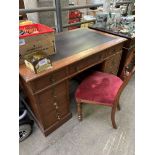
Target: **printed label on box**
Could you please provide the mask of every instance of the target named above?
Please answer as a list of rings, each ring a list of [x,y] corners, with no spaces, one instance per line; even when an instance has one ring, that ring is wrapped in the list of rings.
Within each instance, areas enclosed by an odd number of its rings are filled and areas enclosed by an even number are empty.
[[[38,64],[40,66],[44,66],[42,65],[48,64],[48,62],[46,58],[42,59]]]
[[[25,40],[23,39],[19,39],[19,43],[20,47],[21,45],[25,45]]]

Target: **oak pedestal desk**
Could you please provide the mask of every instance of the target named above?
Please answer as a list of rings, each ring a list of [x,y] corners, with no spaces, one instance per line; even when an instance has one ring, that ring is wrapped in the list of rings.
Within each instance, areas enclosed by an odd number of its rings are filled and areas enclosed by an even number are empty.
[[[56,47],[57,53],[52,57],[53,63],[52,62],[53,67],[50,69],[45,71],[38,74],[35,74],[32,72],[23,64],[19,66],[20,78],[20,83],[22,88],[28,99],[28,106],[32,114],[44,135],[46,136],[49,134],[69,119],[70,119],[72,115],[70,111],[69,100],[69,80],[73,77],[79,73],[92,67],[96,65],[101,64],[101,71],[116,74],[118,70],[121,57],[123,44],[127,40],[120,37],[90,29],[79,29],[57,34],[56,35]]]

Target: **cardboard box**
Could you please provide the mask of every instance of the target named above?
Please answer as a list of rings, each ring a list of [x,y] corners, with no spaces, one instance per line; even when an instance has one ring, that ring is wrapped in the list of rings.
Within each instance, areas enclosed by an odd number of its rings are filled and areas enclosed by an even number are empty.
[[[51,56],[44,53],[45,52],[40,51],[38,52],[32,53],[24,56],[24,61],[27,68],[31,70],[31,71],[35,73],[39,73],[50,68],[52,68],[52,65]]]
[[[30,24],[32,25],[20,26],[20,30],[25,30],[25,26],[27,29],[26,28],[26,32],[28,28],[32,28],[32,26],[36,26],[38,30],[38,33],[36,33],[20,35],[19,40],[19,52],[20,64],[24,63],[24,56],[29,54],[34,53],[38,51],[41,51],[47,55],[52,55],[56,53],[55,37],[55,33],[54,30],[44,25],[38,24]]]

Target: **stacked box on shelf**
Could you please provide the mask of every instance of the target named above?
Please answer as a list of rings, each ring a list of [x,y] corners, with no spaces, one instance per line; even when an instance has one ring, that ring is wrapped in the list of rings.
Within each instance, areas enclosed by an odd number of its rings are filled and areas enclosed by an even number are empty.
[[[73,10],[69,11],[69,24],[71,24],[76,23],[81,21],[82,13],[78,10]],[[71,26],[67,29],[70,30],[80,28],[80,26]]]

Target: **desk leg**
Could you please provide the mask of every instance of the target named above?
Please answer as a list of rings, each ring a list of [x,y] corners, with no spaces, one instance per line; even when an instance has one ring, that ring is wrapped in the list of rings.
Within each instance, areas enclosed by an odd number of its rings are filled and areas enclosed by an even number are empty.
[[[77,106],[78,116],[78,120],[81,121],[82,121],[82,103],[78,101],[77,102]]]

